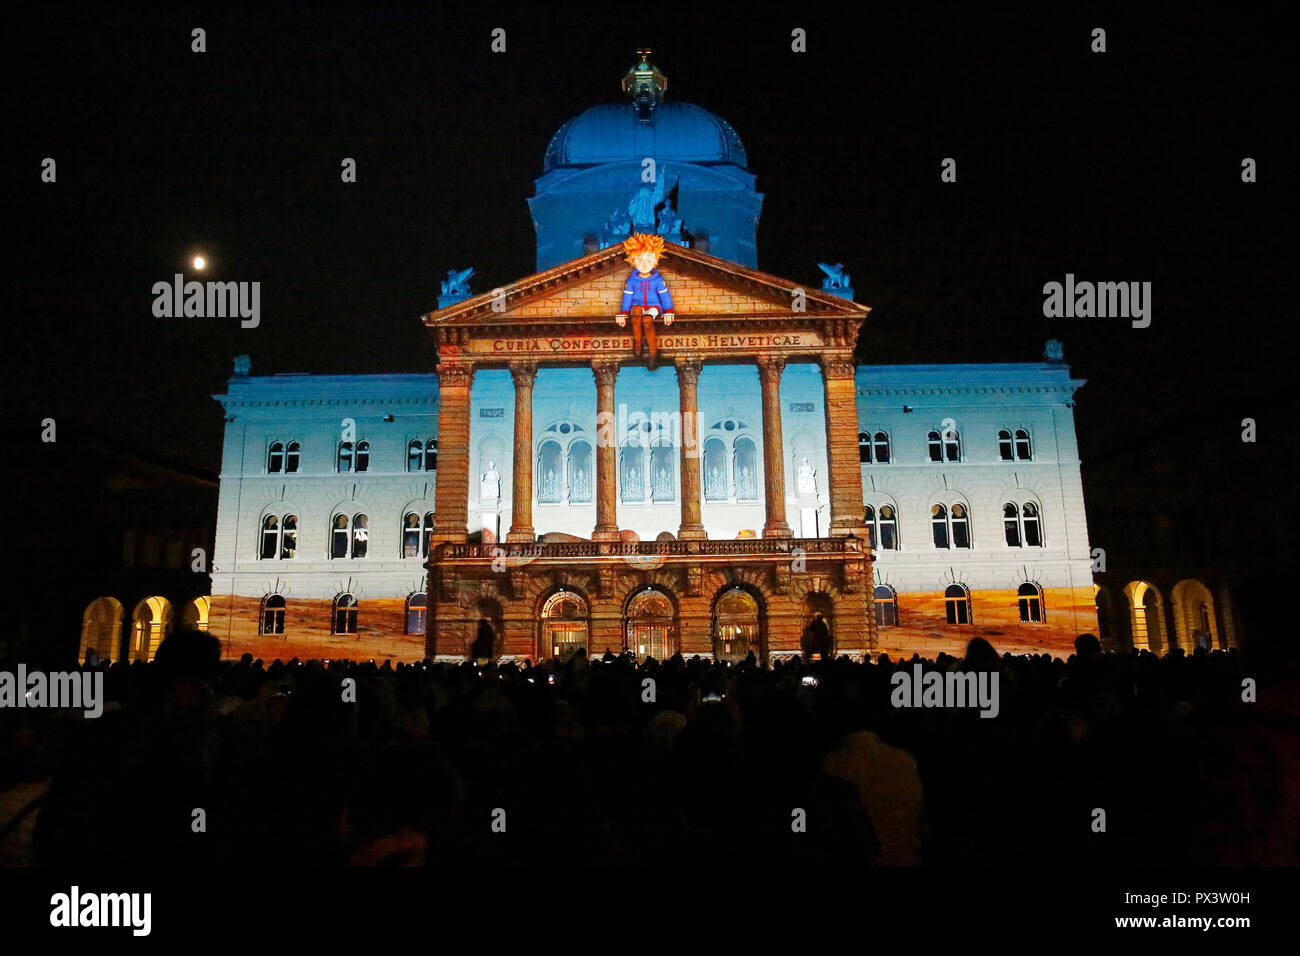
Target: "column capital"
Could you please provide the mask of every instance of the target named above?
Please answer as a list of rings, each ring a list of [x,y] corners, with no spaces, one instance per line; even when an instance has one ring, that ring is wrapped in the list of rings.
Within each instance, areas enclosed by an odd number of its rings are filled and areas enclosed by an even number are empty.
[[[516,387],[530,387],[534,385],[538,367],[537,362],[512,361],[507,364]]]
[[[466,362],[458,363],[444,363],[439,364],[435,370],[438,377],[440,387],[471,387],[475,371],[475,364]]]
[[[851,378],[855,376],[856,368],[852,353],[848,352],[823,352],[818,358],[825,377],[830,378]]]
[[[619,361],[615,359],[594,359],[591,364],[593,373],[598,386],[613,387],[616,381],[620,367]]]
[[[703,357],[695,354],[689,354],[675,358],[674,363],[679,385],[686,385],[693,386],[698,385],[698,381],[703,365]]]
[[[784,356],[776,355],[761,355],[755,359],[761,377],[765,379],[774,379],[779,378],[784,369],[786,361]]]

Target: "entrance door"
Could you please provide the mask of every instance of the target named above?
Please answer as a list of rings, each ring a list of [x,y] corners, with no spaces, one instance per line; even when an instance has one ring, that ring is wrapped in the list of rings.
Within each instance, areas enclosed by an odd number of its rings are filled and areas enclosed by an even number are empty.
[[[541,614],[541,629],[539,658],[555,656],[565,659],[580,648],[588,648],[588,612],[585,600],[575,592],[562,589],[549,597],[543,606]]]
[[[673,633],[674,608],[667,596],[651,587],[636,594],[629,602],[626,617],[626,647],[639,661],[651,656],[662,662],[675,652]]]
[[[758,604],[753,596],[743,589],[735,586],[722,594],[715,603],[714,632],[714,655],[717,660],[736,663],[744,660],[751,651],[762,661],[763,656],[761,646]]]

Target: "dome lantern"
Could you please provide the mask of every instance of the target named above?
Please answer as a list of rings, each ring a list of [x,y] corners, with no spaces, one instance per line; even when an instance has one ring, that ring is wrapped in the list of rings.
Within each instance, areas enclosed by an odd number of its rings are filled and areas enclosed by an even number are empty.
[[[667,79],[649,60],[652,51],[648,49],[638,49],[639,62],[626,73],[622,80],[622,90],[631,96],[638,121],[642,123],[649,123],[657,106],[662,103],[667,86]]]

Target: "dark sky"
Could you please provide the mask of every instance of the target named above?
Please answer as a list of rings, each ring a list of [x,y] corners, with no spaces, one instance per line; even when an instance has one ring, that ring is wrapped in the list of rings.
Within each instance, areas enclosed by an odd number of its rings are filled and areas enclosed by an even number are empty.
[[[751,11],[706,16],[604,4],[601,13],[437,5],[330,8],[306,4],[268,13],[170,6],[150,12],[59,6],[24,11],[7,32],[10,75],[4,156],[9,231],[7,379],[20,429],[47,415],[87,421],[99,430],[217,470],[221,415],[208,395],[223,389],[234,353],[251,353],[254,373],[430,371],[434,356],[418,316],[432,307],[446,269],[475,265],[479,291],[533,272],[535,244],[526,206],[549,137],[563,121],[595,103],[622,101],[617,84],[638,46],[651,46],[674,99],[695,102],[728,119],[741,135],[765,200],[759,235],[759,268],[811,284],[818,260],[844,261],[872,315],[859,346],[864,362],[1037,361],[1045,338],[1061,337],[1076,374],[1090,379],[1077,408],[1085,460],[1139,427],[1194,420],[1229,431],[1246,414],[1295,428],[1280,406],[1297,345],[1293,267],[1296,88],[1294,42],[1282,26],[1234,8],[1212,13],[1019,15],[970,9],[964,13],[822,12],[800,5],[780,19]],[[262,327],[246,331],[233,319],[154,319],[150,286],[180,270],[195,249],[214,259],[213,278],[262,282]],[[1153,326],[1138,331],[1121,319],[1045,320],[1041,285],[1070,271],[1081,279],[1153,282]],[[44,156],[58,160],[58,184],[38,182]],[[340,183],[342,157],[357,158],[358,184]],[[1092,27],[1107,28],[1108,53],[1089,52]],[[940,183],[939,161],[958,159],[958,183]],[[1240,182],[1242,157],[1258,160],[1259,183]],[[190,29],[206,28],[208,53],[190,53]],[[490,53],[490,30],[506,28],[508,53]],[[790,52],[790,30],[808,30],[808,53]]]

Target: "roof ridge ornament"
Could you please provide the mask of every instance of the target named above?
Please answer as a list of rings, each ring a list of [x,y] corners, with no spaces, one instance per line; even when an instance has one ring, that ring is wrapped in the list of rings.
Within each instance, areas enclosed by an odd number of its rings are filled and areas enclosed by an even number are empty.
[[[652,52],[649,48],[636,50],[639,60],[624,76],[621,83],[623,91],[630,96],[639,122],[644,123],[652,122],[654,109],[663,102],[668,83],[666,76],[648,60]]]

